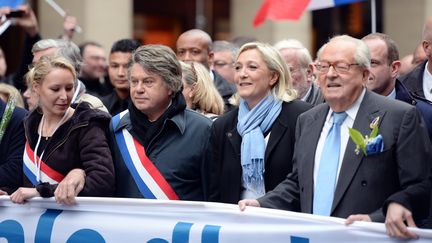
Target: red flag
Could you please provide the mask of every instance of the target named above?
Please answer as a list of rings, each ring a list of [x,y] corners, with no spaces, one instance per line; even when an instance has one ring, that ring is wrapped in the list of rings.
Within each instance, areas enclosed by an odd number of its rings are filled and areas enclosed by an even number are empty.
[[[265,0],[258,11],[254,19],[253,23],[254,27],[261,25],[266,19],[277,20],[285,19],[298,20],[302,14],[309,4],[310,0]]]

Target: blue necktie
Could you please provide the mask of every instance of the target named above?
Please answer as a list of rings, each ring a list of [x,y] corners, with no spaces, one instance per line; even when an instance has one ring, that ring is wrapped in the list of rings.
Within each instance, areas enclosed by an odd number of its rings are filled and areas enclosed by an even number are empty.
[[[333,112],[333,123],[326,138],[320,161],[318,174],[316,179],[313,204],[313,214],[326,216],[330,216],[334,196],[339,160],[341,138],[340,127],[347,115],[344,111],[339,113]]]

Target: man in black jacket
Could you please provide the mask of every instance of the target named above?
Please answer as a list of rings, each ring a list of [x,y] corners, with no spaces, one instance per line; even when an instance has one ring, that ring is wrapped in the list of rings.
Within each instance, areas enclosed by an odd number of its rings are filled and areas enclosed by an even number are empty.
[[[0,133],[3,133],[0,142],[0,186],[5,192],[11,193],[22,184],[22,162],[25,140],[23,120],[27,112],[21,108],[15,107],[5,127],[0,127]],[[6,118],[5,114],[7,114],[6,103],[0,99],[0,121]]]
[[[407,88],[412,94],[425,98],[430,101],[432,101],[432,17],[429,17],[426,22],[424,27],[423,34],[423,39],[422,43],[423,49],[427,57],[426,61],[419,65],[412,71],[399,79]]]
[[[130,102],[130,97],[129,84],[127,74],[127,67],[132,55],[132,52],[140,46],[140,43],[134,40],[130,39],[123,39],[114,43],[111,49],[109,57],[108,75],[112,85],[114,86],[114,90],[109,94],[103,97],[102,96],[102,101],[107,108],[109,113],[114,116],[122,111],[127,109]]]
[[[374,33],[366,36],[361,39],[365,42],[369,49],[371,54],[371,72],[367,84],[367,88],[381,95],[397,99],[416,106],[420,112],[425,122],[428,129],[429,137],[432,142],[432,102],[414,93],[410,93],[405,85],[397,79],[401,63],[399,59],[399,53],[395,42],[387,35],[380,33]]]

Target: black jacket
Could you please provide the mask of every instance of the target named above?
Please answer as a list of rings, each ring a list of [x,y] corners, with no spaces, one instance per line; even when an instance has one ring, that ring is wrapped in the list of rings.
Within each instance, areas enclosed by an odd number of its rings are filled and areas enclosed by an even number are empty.
[[[420,112],[425,122],[426,126],[427,127],[430,140],[432,141],[432,102],[413,93],[410,93],[406,87],[398,80],[397,79],[395,85],[396,95],[396,99],[400,100],[415,106]]]
[[[210,71],[213,73],[214,81],[216,88],[223,99],[225,105],[224,107],[225,113],[233,109],[235,107],[234,106],[230,104],[229,100],[231,97],[236,91],[235,85],[230,83],[227,81],[220,75],[215,71]]]
[[[405,86],[409,91],[411,93],[419,97],[425,98],[424,92],[423,89],[423,76],[427,61],[425,61],[417,66],[410,72],[405,75],[398,78]]]
[[[120,99],[117,94],[114,89],[114,91],[107,95],[101,98],[101,100],[105,106],[108,110],[109,113],[113,116],[114,116],[127,109],[131,100],[129,96],[125,99]]]
[[[15,191],[18,187],[22,185],[22,161],[25,141],[23,121],[26,114],[26,110],[16,107],[13,112],[5,133],[0,144],[0,187],[9,193]],[[0,121],[3,115],[6,105],[7,104],[0,99]]]
[[[237,126],[238,108],[235,109],[215,120],[212,127],[211,138],[211,159],[209,163],[209,172],[210,176],[209,187],[209,201],[229,203],[237,203],[240,199],[242,188],[242,171],[240,159],[240,151],[242,138],[237,131]],[[271,190],[286,178],[287,174],[292,171],[292,158],[294,151],[296,122],[299,115],[309,109],[311,105],[302,101],[295,100],[290,102],[284,102],[280,114],[271,127],[270,136],[265,153],[265,171],[264,175],[265,187],[266,192]]]
[[[73,169],[80,168],[84,170],[86,175],[85,185],[79,196],[111,196],[114,191],[114,169],[111,155],[106,137],[106,133],[110,121],[110,117],[108,113],[95,109],[90,108],[88,103],[82,102],[75,107],[75,111],[72,117],[59,127],[48,142],[42,160],[50,167],[64,176]],[[42,116],[36,108],[29,115],[24,122],[27,140],[33,151],[38,138],[38,126]],[[52,196],[57,185],[50,185],[44,184],[44,188],[39,188],[50,192],[47,196]],[[34,187],[28,178],[24,175],[24,186],[29,187]]]
[[[153,163],[178,196],[180,200],[185,200],[202,201],[206,199],[205,179],[204,169],[206,158],[206,153],[210,132],[211,120],[192,110],[187,109],[166,120],[161,130],[145,149],[146,155]],[[116,196],[120,197],[135,198],[142,198],[143,196],[139,190],[131,174],[126,166],[115,139],[115,132],[125,129],[131,132],[132,125],[129,112],[121,118],[118,125],[114,128],[110,125],[110,144],[113,155],[116,173]],[[133,132],[131,134],[139,143],[144,144]]]

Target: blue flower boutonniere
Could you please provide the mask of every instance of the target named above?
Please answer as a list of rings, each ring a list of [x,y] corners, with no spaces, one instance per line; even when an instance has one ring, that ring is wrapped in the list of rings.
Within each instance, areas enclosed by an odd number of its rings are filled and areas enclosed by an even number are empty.
[[[378,126],[380,117],[377,117],[371,122],[370,127],[372,130],[370,134],[368,135],[363,136],[358,130],[351,128],[349,128],[349,133],[350,137],[355,144],[357,145],[355,150],[356,154],[360,154],[360,148],[363,153],[366,156],[381,152],[384,150],[384,142],[382,136],[378,133],[379,131]]]

